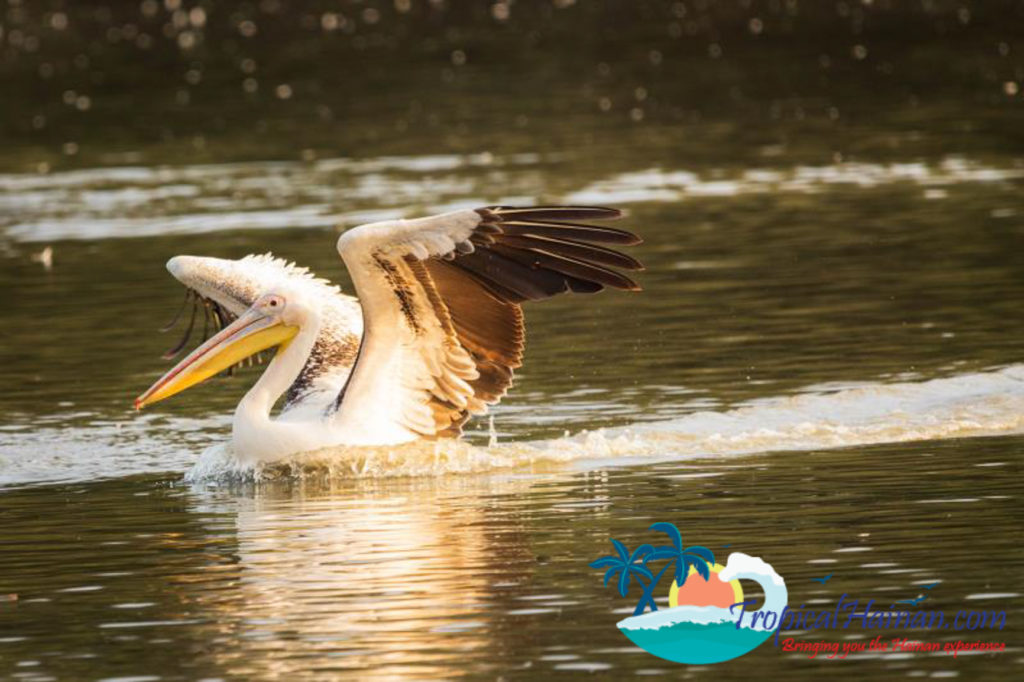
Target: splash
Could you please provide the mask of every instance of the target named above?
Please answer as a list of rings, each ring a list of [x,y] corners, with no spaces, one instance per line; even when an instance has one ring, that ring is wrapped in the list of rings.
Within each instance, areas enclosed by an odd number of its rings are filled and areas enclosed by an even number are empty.
[[[544,441],[500,443],[494,438],[486,446],[460,441],[438,441],[386,447],[333,447],[254,467],[241,465],[227,445],[209,447],[186,477],[189,481],[220,480],[264,481],[285,478],[352,478],[433,476],[487,472],[506,469],[544,471],[566,468],[587,469],[651,462],[728,457],[760,452],[814,450],[885,443],[1024,433],[1024,365],[1014,365],[1000,370],[913,383],[874,384],[762,401],[731,411],[696,413],[661,422],[590,432]]]
[[[501,442],[493,429],[479,444],[463,441],[436,441],[384,448],[335,448],[309,453],[278,463],[254,467],[241,465],[227,444],[208,445],[214,440],[226,439],[231,415],[217,414],[198,419],[153,414],[113,420],[108,417],[77,412],[22,420],[27,426],[0,428],[0,486],[92,480],[137,474],[187,471],[189,481],[258,481],[293,478],[330,480],[441,476],[492,472],[543,473],[705,458],[721,459],[753,453],[816,450],[877,444],[1015,434],[1024,434],[1024,363],[990,371],[919,382],[867,383],[853,387],[811,386],[802,395],[764,399],[733,410],[697,412],[662,421],[587,432],[550,440]],[[499,408],[494,421],[503,421]]]

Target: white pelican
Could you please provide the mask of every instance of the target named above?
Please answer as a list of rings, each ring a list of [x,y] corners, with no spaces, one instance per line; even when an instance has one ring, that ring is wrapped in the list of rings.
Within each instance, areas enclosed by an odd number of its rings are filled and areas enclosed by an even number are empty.
[[[221,329],[178,363],[134,402],[137,409],[174,395],[265,350],[276,347],[276,354],[258,381],[239,403],[233,418],[232,443],[236,457],[244,461],[271,461],[297,453],[338,445],[392,445],[420,439],[458,437],[470,414],[481,414],[505,394],[522,359],[525,338],[521,302],[546,298],[564,292],[594,293],[606,287],[637,291],[638,284],[613,269],[640,270],[643,266],[632,257],[598,244],[634,245],[642,240],[628,231],[576,222],[620,217],[614,208],[554,206],[525,208],[494,207],[457,211],[432,217],[367,224],[345,231],[336,246],[353,280],[358,300],[305,270],[267,254],[234,260],[186,256],[172,257],[166,267],[212,315]],[[283,395],[285,405],[273,420],[271,410]],[[182,350],[195,320],[195,307],[186,337],[173,353]]]

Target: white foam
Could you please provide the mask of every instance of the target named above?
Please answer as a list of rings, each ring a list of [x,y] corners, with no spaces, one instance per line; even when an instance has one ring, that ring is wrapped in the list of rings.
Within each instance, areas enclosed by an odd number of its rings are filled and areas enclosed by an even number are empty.
[[[551,440],[475,445],[465,441],[439,441],[384,448],[334,448],[255,468],[240,467],[227,445],[214,444],[195,461],[203,446],[224,441],[231,414],[215,414],[203,419],[169,418],[158,413],[128,416],[119,421],[86,414],[67,414],[28,418],[32,429],[0,429],[0,484],[55,480],[88,480],[105,476],[191,469],[189,480],[245,479],[252,480],[286,477],[322,477],[359,478],[464,474],[510,469],[540,471],[565,468],[592,469],[659,461],[682,461],[700,458],[723,458],[758,452],[814,450],[885,443],[1024,433],[1024,364],[1000,369],[920,382],[867,383],[844,389],[824,384],[802,395],[764,399],[733,410],[697,412],[662,421],[583,433]],[[589,404],[576,400],[573,410],[586,411]],[[503,410],[497,408],[494,419],[500,427]]]
[[[641,462],[734,456],[756,452],[809,450],[871,444],[1024,432],[1024,364],[1000,370],[921,382],[868,385],[826,393],[763,400],[749,406],[725,412],[700,412],[661,422],[589,432],[552,440],[474,445],[464,441],[434,441],[382,448],[330,448],[251,469],[239,468],[228,446],[219,446],[206,451],[188,477],[194,481],[223,476],[261,479],[287,476],[374,477],[403,476],[431,476],[515,468],[548,468],[567,465],[588,469]]]

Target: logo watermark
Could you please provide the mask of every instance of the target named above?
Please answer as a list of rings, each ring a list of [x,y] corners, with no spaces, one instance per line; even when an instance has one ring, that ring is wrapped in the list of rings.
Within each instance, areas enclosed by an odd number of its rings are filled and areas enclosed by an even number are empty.
[[[1006,624],[1005,610],[959,610],[953,613],[918,607],[929,595],[923,594],[885,606],[872,599],[862,601],[843,593],[831,609],[790,608],[785,580],[763,559],[732,551],[725,565],[717,563],[713,551],[701,545],[685,546],[679,531],[673,523],[653,523],[649,529],[667,536],[668,545],[643,544],[631,551],[617,539],[610,539],[616,553],[590,562],[592,568],[605,569],[604,582],[606,586],[614,579],[618,594],[626,596],[634,584],[640,587],[640,596],[632,616],[619,622],[618,627],[634,644],[663,659],[688,664],[718,663],[744,655],[770,639],[783,652],[840,660],[861,652],[932,653],[1004,652],[1006,643],[965,640],[927,642],[914,639],[915,632],[1002,630]],[[783,636],[787,631],[852,630],[902,630],[907,636],[877,635],[869,641],[828,641]],[[764,594],[763,605],[755,609],[758,600],[744,598],[742,580],[757,582]],[[671,575],[667,609],[658,609],[658,586]],[[825,586],[833,574],[811,579]],[[939,582],[920,586],[929,593]]]

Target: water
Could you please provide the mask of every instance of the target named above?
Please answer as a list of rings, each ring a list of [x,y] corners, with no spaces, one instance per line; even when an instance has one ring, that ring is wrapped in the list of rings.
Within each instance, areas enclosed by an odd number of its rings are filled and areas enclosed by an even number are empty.
[[[338,678],[372,679],[684,676],[885,679],[913,677],[1018,678],[1022,657],[1021,449],[1024,444],[1024,239],[1024,157],[1019,134],[1023,53],[1010,2],[964,8],[813,7],[631,3],[603,16],[599,7],[513,8],[508,21],[452,6],[442,38],[430,32],[426,9],[381,6],[379,17],[352,15],[353,32],[273,16],[273,2],[252,9],[259,30],[248,42],[223,34],[235,19],[182,28],[162,5],[66,10],[69,28],[34,7],[11,4],[0,37],[7,88],[0,110],[0,298],[4,306],[0,359],[0,678]],[[365,221],[489,203],[608,203],[628,209],[625,225],[643,235],[644,292],[548,301],[528,308],[527,362],[493,419],[472,422],[466,443],[318,453],[254,472],[232,472],[225,447],[231,411],[258,369],[212,382],[139,414],[130,402],[168,367],[159,355],[177,340],[156,332],[176,311],[182,292],[162,264],[179,253],[231,257],[272,250],[352,289],[332,246],[340,229]],[[687,543],[764,557],[786,580],[791,604],[827,608],[842,594],[891,602],[925,593],[929,609],[1005,609],[1005,631],[922,634],[920,639],[1006,641],[1001,654],[856,654],[843,661],[813,660],[766,645],[719,666],[680,668],[634,648],[615,625],[633,610],[586,563],[610,551],[609,536],[637,547],[655,521],[675,521]],[[798,632],[797,639],[857,641],[864,631]],[[140,77],[136,70],[160,66],[174,78]],[[520,49],[521,28],[546,25]]]

